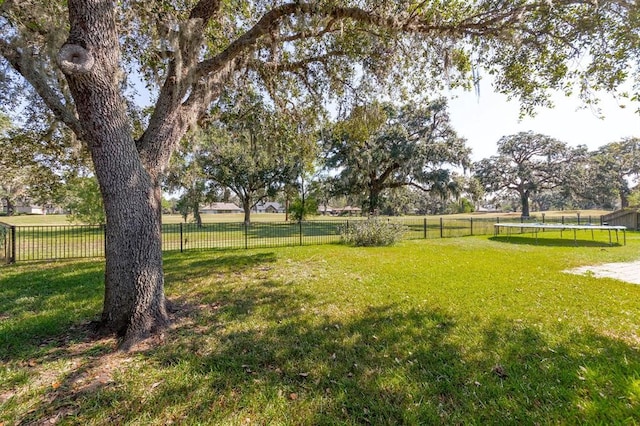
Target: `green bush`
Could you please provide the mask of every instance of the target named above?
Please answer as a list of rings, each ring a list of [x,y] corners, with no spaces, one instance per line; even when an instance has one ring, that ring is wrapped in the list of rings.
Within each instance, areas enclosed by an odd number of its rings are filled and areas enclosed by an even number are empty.
[[[402,239],[403,235],[406,231],[406,227],[403,225],[373,218],[365,221],[360,221],[349,223],[341,228],[340,232],[342,241],[347,244],[351,244],[357,246],[388,246],[393,244]]]

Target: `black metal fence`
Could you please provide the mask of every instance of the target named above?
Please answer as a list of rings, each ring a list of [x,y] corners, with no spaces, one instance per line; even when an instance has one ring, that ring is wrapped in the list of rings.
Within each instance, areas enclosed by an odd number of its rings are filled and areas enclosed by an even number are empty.
[[[361,218],[351,218],[347,220],[336,220],[293,222],[261,222],[249,224],[239,223],[205,223],[200,227],[192,223],[165,224],[162,229],[163,251],[177,251],[230,248],[236,249],[260,248],[333,243],[340,240],[340,229]],[[12,263],[26,261],[97,257],[104,257],[105,231],[104,226],[79,225],[49,226],[13,226],[0,222],[0,263]],[[417,218],[406,217],[384,219],[407,226],[406,239],[443,238],[493,234],[495,223],[513,223],[536,222],[574,224],[601,223],[601,217],[566,216],[547,218],[543,214],[541,218],[496,217],[484,218]]]

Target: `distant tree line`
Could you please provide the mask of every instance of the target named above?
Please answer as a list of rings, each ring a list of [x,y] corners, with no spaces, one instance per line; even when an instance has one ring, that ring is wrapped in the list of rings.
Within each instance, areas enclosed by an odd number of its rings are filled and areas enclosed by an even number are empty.
[[[484,208],[506,211],[519,211],[526,217],[533,211],[573,209],[611,209],[640,204],[640,138],[630,138],[608,143],[591,152],[584,146],[572,147],[549,136],[527,131],[502,137],[497,143],[497,154],[474,163],[470,161],[471,150],[452,128],[444,99],[399,105],[374,101],[353,107],[332,121],[316,111],[299,110],[296,114],[280,114],[262,98],[258,91],[245,91],[232,97],[216,111],[216,119],[187,134],[174,156],[164,180],[164,190],[178,196],[170,207],[165,200],[165,209],[177,212],[201,225],[200,205],[215,201],[235,202],[245,211],[244,222],[250,223],[250,213],[260,201],[275,200],[285,204],[293,220],[302,220],[305,216],[324,212],[329,207],[357,206],[367,215],[390,215],[468,213]],[[15,203],[55,204],[64,207],[77,222],[104,223],[104,212],[97,184],[83,149],[54,150],[55,145],[39,143],[39,138],[66,138],[68,133],[41,134],[33,130],[21,131],[3,117],[1,139],[3,179],[0,183],[0,197],[9,215]]]

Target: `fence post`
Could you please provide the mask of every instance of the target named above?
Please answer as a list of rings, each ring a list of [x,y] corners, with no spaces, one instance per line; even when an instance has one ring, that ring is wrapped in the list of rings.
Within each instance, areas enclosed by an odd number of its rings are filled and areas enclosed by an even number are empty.
[[[581,224],[580,219],[580,212],[577,212],[577,224],[579,225]]]
[[[423,235],[424,239],[427,239],[427,220],[428,219],[424,218],[423,225]]]
[[[300,246],[304,245],[303,244],[303,237],[302,220],[300,220],[299,223],[299,234]]]
[[[471,216],[470,221],[470,231],[472,237],[473,235],[473,219]]]
[[[105,258],[106,258],[107,254],[107,234],[106,223],[101,225],[102,226],[103,234],[103,241],[104,239],[103,246],[103,250]]]
[[[440,217],[440,238],[443,238],[443,219],[444,218]]]
[[[542,213],[542,222],[544,225],[545,221],[545,213]]]
[[[183,234],[183,223],[181,222],[179,223],[180,237],[180,251],[182,254],[183,250],[183,243],[184,239]]]
[[[561,222],[564,226],[565,222],[565,217],[563,214],[561,217]]]
[[[16,227],[11,225],[10,230],[10,255],[7,256],[7,263],[11,264],[16,262],[17,257],[16,252]]]

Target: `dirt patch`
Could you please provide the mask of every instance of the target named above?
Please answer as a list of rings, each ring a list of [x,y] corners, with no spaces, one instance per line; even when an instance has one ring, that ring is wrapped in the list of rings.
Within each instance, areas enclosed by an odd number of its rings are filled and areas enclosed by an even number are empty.
[[[635,284],[640,284],[640,260],[636,261],[623,263],[610,263],[606,264],[585,266],[565,271],[563,272],[580,275],[589,275],[598,278],[611,278]]]

